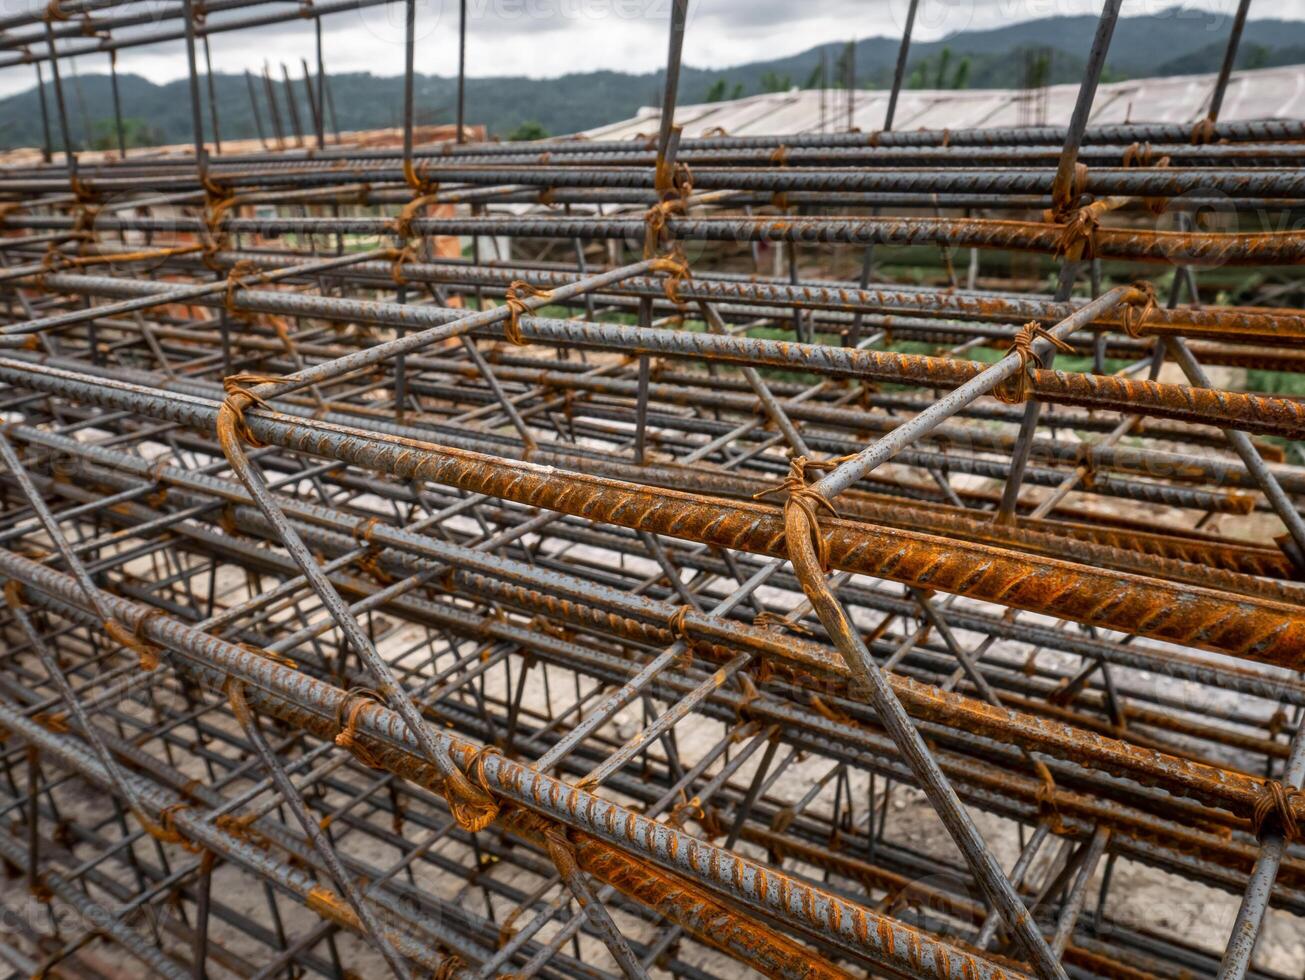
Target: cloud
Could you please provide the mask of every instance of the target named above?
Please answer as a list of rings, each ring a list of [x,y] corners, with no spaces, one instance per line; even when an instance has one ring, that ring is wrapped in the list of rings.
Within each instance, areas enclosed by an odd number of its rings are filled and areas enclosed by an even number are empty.
[[[506,75],[550,77],[575,71],[610,70],[649,73],[664,66],[671,0],[468,0],[467,70],[474,77]],[[900,37],[909,0],[691,0],[684,59],[695,67],[724,66],[794,54],[817,44],[871,36]],[[403,71],[403,2],[355,8],[324,19],[324,48],[328,71],[398,75]],[[983,29],[1061,14],[1099,15],[1101,0],[919,0],[914,37],[930,41],[957,31]],[[215,71],[235,73],[285,61],[294,70],[302,57],[316,63],[312,23],[297,18],[286,23],[212,35],[210,42]],[[416,68],[420,73],[450,76],[457,72],[458,0],[417,0]],[[161,82],[185,76],[187,63],[181,41],[121,50],[117,67]],[[1237,0],[1187,0],[1188,12],[1177,12],[1173,0],[1129,0],[1125,16],[1169,12],[1174,16],[1208,17],[1213,39],[1224,37]],[[1256,0],[1253,17],[1301,19],[1305,14],[1298,0]],[[0,94],[29,88],[34,80],[30,66],[0,71]],[[149,9],[175,8],[182,0],[151,0],[102,11],[98,16]],[[44,0],[0,0],[0,15],[44,7]],[[97,54],[78,59],[79,71],[106,71],[106,56]],[[268,11],[261,7],[210,16],[213,25]],[[149,25],[122,31],[120,36],[160,29]]]

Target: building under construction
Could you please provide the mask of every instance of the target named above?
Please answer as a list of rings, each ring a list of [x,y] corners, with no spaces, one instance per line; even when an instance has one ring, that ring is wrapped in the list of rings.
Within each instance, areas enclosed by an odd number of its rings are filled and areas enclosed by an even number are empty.
[[[523,143],[488,142],[461,98],[448,128],[414,128],[414,0],[406,0],[405,125],[389,134],[338,134],[320,44],[321,18],[380,1],[179,0],[142,14],[122,0],[57,0],[0,21],[0,61],[42,79],[47,145],[0,168],[0,658],[0,958],[7,977],[557,977],[1300,978],[1305,971],[1305,519],[1304,120],[1221,114],[1249,0],[1225,26],[1224,70],[1203,84],[1197,113],[1156,123],[1139,95],[1121,122],[1093,111],[1122,0],[1105,0],[1081,85],[1050,100],[1046,125],[897,126],[915,0],[890,91],[821,95],[821,125],[745,134],[676,125],[687,0],[669,3],[663,97],[637,133]],[[69,135],[67,59],[165,41],[188,56],[192,147],[81,153]],[[319,62],[302,79],[310,116],[257,143],[219,145],[206,56],[210,34],[289,20],[318,33]]]

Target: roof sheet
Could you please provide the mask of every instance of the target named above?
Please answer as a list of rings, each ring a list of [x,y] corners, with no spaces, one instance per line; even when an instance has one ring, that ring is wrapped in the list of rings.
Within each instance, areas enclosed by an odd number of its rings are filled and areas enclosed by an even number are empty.
[[[953,129],[1066,123],[1078,91],[1078,84],[1062,84],[1042,89],[904,90],[900,96],[895,123],[897,129]],[[696,137],[723,130],[730,135],[773,135],[848,129],[847,91],[796,90],[761,94],[730,101],[679,106],[675,117],[687,136]],[[1130,80],[1099,85],[1091,119],[1094,124],[1133,122],[1195,122],[1204,116],[1216,75],[1204,74]],[[1224,121],[1305,117],[1305,65],[1234,72],[1219,116]],[[644,107],[635,117],[584,132],[591,139],[622,139],[655,134],[661,114],[656,107]],[[882,129],[888,98],[886,90],[859,90],[854,93],[851,126],[867,132]],[[1045,115],[1037,104],[1045,99]]]

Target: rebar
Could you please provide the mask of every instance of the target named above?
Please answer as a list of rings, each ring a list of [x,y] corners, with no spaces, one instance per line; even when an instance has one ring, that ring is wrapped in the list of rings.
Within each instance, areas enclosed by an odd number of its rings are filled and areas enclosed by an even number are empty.
[[[0,168],[0,636],[0,850],[8,875],[0,959],[29,975],[556,977],[1299,977],[1305,897],[1305,401],[1305,301],[1301,300],[1302,122],[1220,118],[1248,8],[1240,4],[1202,121],[1089,124],[1121,3],[1106,0],[1073,116],[1057,126],[901,131],[890,108],[879,132],[687,136],[676,121],[688,3],[671,3],[661,107],[648,138],[498,143],[481,139],[466,88],[468,9],[459,5],[457,98],[441,131],[421,126],[419,6],[406,1],[402,127],[361,139],[335,126],[320,19],[361,4],[324,1],[289,11],[254,0],[166,4],[144,15],[121,0],[61,0],[0,20],[0,66],[48,62],[55,109],[41,160]],[[261,150],[218,127],[209,37],[306,18],[318,63],[302,62],[308,113],[281,114],[265,67],[275,147],[246,70]],[[126,146],[113,55],[162,42],[187,52],[192,146],[182,153]],[[118,150],[94,153],[72,137],[60,63],[92,51],[111,54]],[[888,105],[896,107],[911,49],[912,0]],[[968,282],[952,267],[955,248],[972,249]]]

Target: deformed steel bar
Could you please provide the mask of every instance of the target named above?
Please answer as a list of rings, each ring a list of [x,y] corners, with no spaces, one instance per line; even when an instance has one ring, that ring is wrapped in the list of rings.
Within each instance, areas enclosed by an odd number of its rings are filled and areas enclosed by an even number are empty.
[[[468,588],[468,594],[483,594],[484,585],[470,585]],[[657,613],[655,614],[665,620],[672,616],[671,609],[674,607],[666,607],[667,611]],[[642,611],[641,615],[651,615],[650,611],[651,607],[647,607]],[[549,609],[552,615],[556,615],[556,609]],[[708,633],[702,637],[713,637],[714,634]],[[348,521],[344,521],[343,526],[348,527]],[[943,715],[945,719],[949,712],[945,711]],[[697,631],[697,625],[693,624],[692,628]],[[468,579],[468,582],[474,582],[476,579]],[[238,517],[244,524],[244,519]],[[478,579],[483,583],[485,579]],[[347,542],[343,547],[348,547]],[[915,703],[912,700],[907,703]],[[517,574],[526,574],[518,572]],[[566,619],[570,619],[569,615]]]
[[[986,322],[1023,323],[1033,319],[1051,325],[1071,315],[1084,303],[1076,300],[1062,303],[1030,296],[958,291],[938,292],[900,288],[831,286],[809,281],[798,287],[754,277],[746,280],[700,274],[676,286],[681,299],[726,303],[745,303],[854,312],[907,313],[915,316]],[[1184,336],[1242,342],[1291,343],[1305,328],[1298,313],[1289,310],[1205,307],[1185,307],[1180,309],[1156,308],[1134,330],[1143,337],[1172,333]],[[411,263],[404,265],[404,276],[412,280],[505,287],[519,278],[543,289],[567,283],[568,275],[520,266],[470,266],[460,263]],[[663,295],[665,285],[657,279],[635,276],[611,287],[612,294]],[[1125,332],[1125,318],[1112,310],[1089,323],[1086,328]],[[274,267],[276,259],[254,253],[233,253],[229,258],[220,254],[214,258],[222,266],[245,259],[261,266]],[[353,272],[390,276],[390,266],[364,262],[350,268]]]
[[[585,834],[616,847],[644,853],[682,875],[743,902],[800,914],[807,926],[896,970],[924,970],[939,976],[990,976],[997,968],[987,960],[938,943],[898,923],[807,884],[790,879],[738,855],[722,851],[664,824],[656,824],[635,813],[490,752],[479,755],[476,772],[500,795],[536,812],[576,825]],[[221,690],[231,677],[239,678],[253,707],[293,721],[312,732],[329,735],[337,709],[347,703],[348,693],[224,641],[198,633],[164,616],[151,616],[141,623],[142,632],[178,655],[178,663],[204,684]],[[424,783],[433,776],[418,740],[397,714],[375,703],[357,714],[357,726],[389,766]],[[76,591],[69,579],[11,553],[0,555],[6,573],[30,586],[76,606]],[[428,729],[429,736],[457,755],[465,768],[479,747],[446,732]],[[113,600],[114,613],[131,622],[141,621],[145,610],[123,600]],[[175,820],[187,832],[200,832],[184,811]],[[5,718],[6,728],[19,724],[17,718]]]
[[[1270,686],[1257,689],[1250,674],[1233,672],[1193,661],[1187,663],[1171,654],[1164,658],[1149,657],[1136,645],[1132,657],[1107,645],[1085,639],[1072,643],[1068,637],[1058,637],[1055,632],[1009,624],[1004,627],[992,619],[954,611],[950,614],[969,629],[979,622],[983,631],[999,630],[1004,635],[1109,660],[1167,673],[1180,671],[1177,675],[1208,681],[1218,678],[1220,684],[1270,697],[1286,697],[1298,704],[1301,695],[1292,693],[1292,684],[1282,679],[1261,678]],[[64,451],[80,454],[117,469],[149,476],[154,470],[128,456],[65,441],[61,446]],[[232,488],[192,475],[164,469],[163,475],[176,485],[216,493],[234,500],[245,500],[243,493],[232,494]],[[329,517],[329,512],[317,508],[310,513],[314,522],[330,520],[341,533],[355,526],[356,520],[346,515]],[[393,536],[380,529],[392,546],[423,549],[426,545],[406,532]],[[850,597],[859,602],[870,601],[871,607],[883,610],[902,609],[891,600],[876,599],[854,589]],[[39,444],[61,445],[48,441],[57,437],[44,436],[19,427],[14,434],[28,440],[35,438]],[[87,473],[99,482],[121,483],[110,471]],[[628,608],[618,599],[612,610],[641,617],[639,607]],[[604,593],[600,591],[577,591],[573,594],[587,596],[590,601],[598,601]],[[713,567],[689,556],[681,556],[692,568]],[[590,534],[577,539],[589,543],[603,543],[603,537]],[[529,580],[533,573],[519,569],[517,575]],[[548,581],[540,580],[538,587],[544,588]]]
[[[175,1],[147,14],[122,0],[61,0],[0,20],[0,63],[51,68],[58,158],[41,86],[45,149],[0,167],[0,578],[9,601],[0,608],[0,806],[7,909],[24,908],[0,954],[23,972],[452,977],[778,976],[1123,977],[1218,975],[1278,980],[1301,973],[1299,952],[1258,934],[1290,935],[1305,910],[1303,535],[1305,324],[1295,268],[1305,253],[1301,122],[1223,118],[1248,4],[1240,4],[1203,121],[1091,124],[1110,37],[1133,29],[1106,0],[1072,116],[1050,125],[912,129],[904,114],[917,6],[911,1],[891,91],[855,99],[879,130],[827,132],[826,119],[800,133],[694,135],[679,58],[691,10],[676,0],[657,116],[638,137],[493,142],[477,133],[467,4],[459,5],[458,75],[445,108],[417,80],[425,15],[401,0],[403,109],[398,130],[341,134],[322,62],[339,2],[287,10],[255,0]],[[261,144],[240,144],[196,55],[214,33],[290,24],[316,47],[317,79],[264,85],[253,107]],[[187,52],[191,148],[159,153],[127,147],[133,92],[117,85],[115,53],[162,41]],[[117,151],[90,151],[67,58],[109,55]],[[803,103],[784,94],[747,104],[749,130],[790,117]],[[1175,918],[1135,896],[1187,900],[1200,910]],[[964,280],[949,257],[971,249]]]
[[[523,337],[544,339],[567,346],[599,346],[605,349],[654,350],[658,353],[885,381],[909,380],[928,387],[966,389],[987,369],[983,364],[955,359],[650,328],[628,328],[566,320],[550,320],[523,315],[517,320]],[[1224,426],[1248,432],[1298,439],[1305,430],[1305,409],[1295,399],[1254,395],[1092,374],[1034,369],[1029,373],[1032,391],[1047,401],[1093,408],[1143,407],[1157,417]],[[244,289],[234,294],[232,305],[246,311],[314,315],[425,329],[371,349],[355,352],[305,369],[298,384],[331,376],[337,370],[353,370],[475,330],[485,330],[509,318],[506,307],[470,316],[432,307]],[[167,287],[147,283],[129,284],[111,277],[90,277],[59,274],[46,277],[49,284],[115,294],[136,293],[142,298],[113,304],[146,306],[167,301]],[[595,282],[631,275],[638,264],[558,288],[553,298],[577,294]],[[1078,329],[1111,303],[1078,308],[1067,320]],[[1120,287],[1114,305],[1142,294]],[[1009,377],[1018,363],[1012,355],[1002,362]],[[91,311],[78,311],[65,316],[86,319]],[[958,409],[974,399],[960,395]],[[1005,378],[987,382],[989,389]],[[190,297],[202,303],[204,295]]]
[[[888,218],[697,218],[672,216],[666,220],[666,231],[681,241],[728,242],[774,242],[837,245],[947,245],[1056,254],[1064,244],[1067,228],[1064,224],[992,219]],[[1099,257],[1147,262],[1184,262],[1197,265],[1291,265],[1305,255],[1305,234],[1296,231],[1191,233],[1106,227],[1096,231],[1093,248]],[[469,217],[465,218],[414,218],[410,227],[420,236],[449,236],[635,240],[643,237],[646,223],[636,219],[572,217],[540,218]],[[392,232],[391,218],[226,218],[222,228],[231,234],[308,235],[343,234],[376,238]],[[206,225],[197,219],[114,216],[96,221],[103,231],[204,232]],[[52,230],[70,229],[75,219],[58,216],[3,218],[5,226]]]
[[[57,59],[70,58],[108,51],[115,51],[185,39],[185,28],[166,27],[155,31],[141,32],[117,39],[111,37],[90,43],[66,47],[55,54],[50,51],[26,50],[0,58],[0,68],[39,62],[56,63]],[[316,18],[382,4],[390,0],[330,0],[313,6],[312,10],[277,11],[236,18],[225,18],[212,24],[196,24],[194,28],[196,36],[203,37],[214,34],[294,22],[306,18]],[[82,36],[79,28],[76,36]]]
[[[1085,640],[1069,645],[1053,631],[1029,632],[1027,627],[1020,628],[1012,625],[1005,628],[1004,635],[1071,650],[1082,650],[1096,657],[1129,664],[1144,665],[1149,669],[1208,681],[1217,677],[1222,685],[1271,697],[1286,697],[1300,704],[1299,691],[1293,696],[1290,683],[1266,678],[1262,679],[1263,687],[1256,686],[1250,677],[1192,663],[1187,665],[1174,659],[1129,659],[1122,650],[1117,651],[1106,645]],[[111,451],[84,449],[90,458],[101,459],[113,467],[144,473],[146,465],[133,462],[130,457],[111,455]],[[606,601],[612,611],[643,618],[649,611],[641,606],[629,606],[622,599],[609,597]],[[981,629],[1002,630],[997,622],[952,612],[952,616],[969,629],[981,622]],[[199,483],[169,471],[168,475],[179,486],[189,486],[210,490],[216,489],[229,495],[231,490],[221,491],[221,484]],[[393,546],[412,548],[415,539],[405,533],[397,536],[386,535],[386,540]],[[342,532],[354,526],[356,522],[345,514],[332,519],[335,527]],[[98,474],[87,473],[98,482],[116,482],[108,471]],[[597,601],[604,594],[600,591],[586,592],[575,590],[572,594],[588,596],[591,601]],[[875,607],[890,610],[896,608],[891,601],[871,600]],[[531,580],[534,576],[528,569],[518,569],[517,578]],[[327,513],[319,509],[312,512],[313,520],[319,522],[327,518]],[[558,580],[540,579],[536,587],[542,590]],[[556,616],[557,609],[541,606],[541,610]],[[811,664],[829,666],[816,655]],[[864,602],[866,597],[854,592],[851,598]],[[659,614],[662,619],[669,621],[671,611]],[[349,557],[357,553],[355,549],[344,553]],[[1135,656],[1146,657],[1140,648]],[[242,499],[242,495],[238,494],[231,499]],[[15,434],[26,435],[21,429]],[[566,618],[570,618],[574,613],[568,612]]]
[[[1267,896],[1280,869],[1287,843],[1282,829],[1268,831],[1261,841],[1261,850],[1247,884],[1246,891],[1231,932],[1229,943],[1219,970],[1220,980],[1239,980],[1247,975],[1262,925],[1267,905]],[[1283,773],[1283,784],[1297,790],[1305,781],[1305,723],[1301,723],[1293,735],[1290,752]]]
[[[1229,602],[1214,591],[1174,590],[1165,582],[1126,575],[1104,575],[1090,567],[900,531],[892,532],[844,521],[829,521],[825,530],[832,563],[836,567],[1052,613],[1085,622],[1295,667],[1305,654],[1305,619],[1287,605],[1265,600]],[[690,495],[577,473],[562,476],[539,466],[431,444],[423,445],[301,420],[281,421],[273,413],[260,409],[247,412],[246,423],[261,441],[393,474],[403,480],[417,478],[647,531],[782,557],[783,524],[772,507],[723,499],[704,504]],[[0,359],[0,380],[114,408],[127,408],[209,432],[216,426],[219,406],[212,401],[158,393],[100,379],[89,382],[69,373]]]

